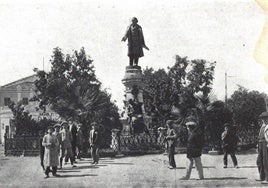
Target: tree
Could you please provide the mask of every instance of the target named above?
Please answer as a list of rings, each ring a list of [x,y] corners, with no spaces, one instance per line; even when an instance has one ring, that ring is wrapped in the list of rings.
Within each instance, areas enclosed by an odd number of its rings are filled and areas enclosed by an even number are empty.
[[[21,101],[17,103],[17,104],[12,101],[9,105],[9,109],[10,108],[13,115],[12,119],[10,120],[10,124],[16,128],[16,135],[33,135],[38,133],[38,127],[36,126],[36,122],[29,113],[29,112],[25,110],[23,105]]]
[[[177,120],[182,122],[188,116],[193,115],[193,108],[195,112],[196,111],[195,115],[199,114],[199,120],[204,113],[205,107],[209,102],[209,94],[211,90],[215,65],[215,61],[214,63],[209,62],[205,60],[188,60],[187,57],[182,58],[177,55],[175,59],[175,63],[172,67],[168,68],[168,73],[163,69],[156,70],[155,72],[152,68],[148,69],[148,68],[143,71],[145,83],[144,90],[144,96],[145,106],[149,113],[155,110],[161,114],[165,115],[161,117],[162,121],[166,121],[168,119],[173,115]]]
[[[100,124],[106,122],[106,118],[114,118],[119,120],[108,125],[106,124],[103,125],[106,132],[112,128],[120,126],[119,119],[118,109],[112,101],[111,103],[111,96],[105,91],[101,90],[101,83],[96,77],[93,62],[86,54],[84,48],[79,51],[74,51],[73,55],[64,55],[60,48],[54,48],[52,58],[50,61],[52,65],[51,71],[49,72],[42,71],[35,69],[38,77],[35,83],[37,96],[33,99],[39,101],[39,109],[45,111],[48,106],[57,113],[64,119],[72,120],[81,122],[83,124],[82,128],[85,140],[87,140],[88,132],[91,129],[90,124],[95,121]]]
[[[258,123],[259,115],[266,110],[265,103],[266,94],[262,93],[260,93],[257,91],[250,91],[244,87],[240,87],[232,94],[230,99],[228,99],[228,107],[233,113],[233,119],[235,124],[241,126],[245,126],[245,127],[253,125],[257,127]]]
[[[222,126],[226,123],[232,123],[232,112],[227,108],[225,106],[224,102],[217,100],[219,101],[215,101],[209,104],[206,111],[205,116],[207,126],[206,127],[206,131],[210,134],[208,134],[210,137],[209,141],[213,148],[218,149],[220,149],[221,145],[221,135],[224,129],[224,126]]]

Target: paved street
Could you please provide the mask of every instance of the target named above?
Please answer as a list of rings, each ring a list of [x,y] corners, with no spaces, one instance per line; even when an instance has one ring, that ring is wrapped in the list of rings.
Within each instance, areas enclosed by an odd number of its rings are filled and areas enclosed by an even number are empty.
[[[178,180],[185,174],[185,154],[176,154],[177,170],[171,170],[167,168],[167,156],[162,155],[149,155],[133,157],[111,158],[102,158],[99,165],[96,166],[90,165],[91,159],[86,159],[79,161],[76,168],[72,168],[68,164],[64,166],[63,170],[59,171],[60,177],[52,177],[48,179],[44,179],[44,174],[39,164],[39,157],[0,157],[0,187],[95,187],[181,187],[189,187],[196,186],[200,187],[233,186],[245,186],[250,187],[263,186],[254,180],[258,177],[257,168],[255,163],[257,155],[254,153],[252,154],[242,154],[238,155],[240,169],[235,169],[231,166],[226,169],[222,169],[222,155],[218,156],[204,155],[202,157],[204,168],[205,180],[198,180],[198,175],[195,169],[193,169],[191,180],[185,181]]]

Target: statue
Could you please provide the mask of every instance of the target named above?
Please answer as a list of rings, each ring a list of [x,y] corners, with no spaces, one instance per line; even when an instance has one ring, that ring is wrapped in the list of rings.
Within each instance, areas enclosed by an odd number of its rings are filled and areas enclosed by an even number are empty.
[[[148,50],[150,49],[145,45],[145,43],[141,26],[136,23],[138,23],[138,19],[135,17],[133,17],[131,21],[132,22],[130,26],[128,27],[124,36],[122,39],[122,41],[126,41],[127,38],[128,40],[128,47],[129,65],[132,66],[133,66],[133,62],[134,60],[135,66],[138,66],[138,62],[139,58],[144,56],[142,47]]]

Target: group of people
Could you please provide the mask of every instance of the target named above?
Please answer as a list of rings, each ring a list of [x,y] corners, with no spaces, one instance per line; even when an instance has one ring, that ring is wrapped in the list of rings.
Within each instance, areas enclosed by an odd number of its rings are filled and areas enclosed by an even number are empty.
[[[197,123],[193,121],[186,122],[186,124],[188,131],[187,154],[186,154],[188,161],[186,168],[186,175],[180,179],[183,180],[188,180],[190,177],[194,161],[200,179],[204,179],[203,170],[201,159],[203,143],[203,136]],[[259,174],[259,178],[255,181],[261,181],[262,184],[268,184],[268,112],[264,112],[260,115],[260,119],[262,123],[261,127],[259,131],[257,152],[258,151],[257,163]],[[224,131],[221,136],[222,141],[223,157],[223,168],[227,168],[227,160],[228,154],[230,155],[234,166],[234,168],[239,168],[237,160],[235,153],[236,147],[239,140],[238,136],[237,136],[233,126],[228,123],[224,123]],[[165,139],[167,142],[169,164],[169,168],[172,169],[176,168],[176,163],[174,158],[176,142],[178,138],[178,134],[176,132],[173,127],[173,123],[170,119],[166,122],[167,128],[167,135]]]
[[[63,158],[66,165],[69,159],[73,168],[77,166],[73,164],[76,163],[76,158],[81,160],[81,153],[83,142],[83,138],[81,128],[81,124],[74,124],[71,122],[65,122],[65,121],[60,124],[57,123],[53,126],[49,126],[45,134],[40,140],[40,153],[41,165],[45,173],[45,178],[49,178],[49,174],[51,171],[53,176],[59,176],[57,173],[57,169],[62,169]],[[95,121],[91,125],[92,128],[89,134],[89,139],[88,141],[90,145],[91,151],[91,155],[93,159],[93,164],[98,164],[99,158],[99,148],[100,138],[98,130],[98,125]]]

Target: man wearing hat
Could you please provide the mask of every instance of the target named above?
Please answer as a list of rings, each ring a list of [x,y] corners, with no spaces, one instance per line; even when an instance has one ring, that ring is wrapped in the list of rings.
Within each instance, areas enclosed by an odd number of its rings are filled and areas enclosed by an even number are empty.
[[[258,141],[258,151],[257,164],[260,178],[259,181],[262,181],[263,184],[268,184],[268,151],[267,147],[268,139],[268,112],[264,112],[259,116],[262,121],[262,125],[259,132]]]
[[[98,164],[99,158],[99,149],[100,141],[100,137],[98,129],[97,124],[98,123],[94,122],[92,124],[91,122],[92,130],[90,131],[89,140],[89,141],[91,149],[91,156],[93,159],[93,160],[92,164]]]
[[[58,155],[59,157],[60,153],[60,150],[62,145],[62,141],[60,131],[60,126],[61,128],[60,123],[59,125],[58,123],[54,125],[55,132],[54,130],[53,134],[57,139],[59,143],[59,145],[57,149]]]
[[[49,127],[48,128],[48,134],[46,134],[43,138],[42,144],[45,148],[44,159],[44,165],[46,169],[45,172],[46,177],[44,178],[48,178],[49,177],[50,167],[52,167],[52,172],[53,176],[59,176],[56,174],[57,170],[57,166],[59,165],[59,161],[57,149],[58,149],[59,143],[55,135],[52,134],[53,130],[53,127],[51,126]]]
[[[68,123],[66,122],[64,122],[60,125],[64,128],[60,131],[61,141],[61,149],[60,164],[60,168],[62,168],[62,164],[64,156],[65,157],[70,158],[71,164],[74,168],[75,166],[74,164],[73,166],[74,158],[74,157],[72,149],[71,140],[72,142],[72,137],[71,133],[68,128]]]
[[[186,175],[183,177],[179,179],[184,180],[188,180],[190,179],[191,171],[193,167],[193,160],[195,163],[195,165],[198,172],[199,176],[200,179],[204,179],[202,161],[201,163],[201,158],[203,142],[203,137],[196,122],[192,121],[190,121],[186,123],[186,125],[188,130],[188,134],[187,153],[187,158],[189,161],[186,167]]]
[[[168,129],[167,130],[167,134],[166,139],[168,146],[168,152],[169,164],[169,168],[172,169],[176,168],[176,163],[174,158],[175,152],[176,143],[177,139],[177,134],[175,130],[173,128],[173,121],[171,120],[167,120],[166,124]]]
[[[222,147],[224,154],[223,160],[224,164],[224,168],[227,168],[227,159],[229,153],[233,162],[233,164],[235,168],[239,168],[238,167],[237,159],[235,155],[235,151],[238,140],[238,138],[233,128],[230,123],[225,123],[224,126],[225,129],[221,136],[222,140]]]
[[[128,40],[128,47],[129,65],[132,66],[133,66],[133,60],[137,67],[139,58],[144,56],[142,47],[148,50],[150,49],[145,45],[145,43],[144,38],[141,26],[136,23],[138,23],[138,19],[135,17],[134,16],[131,20],[132,23],[131,24],[127,29],[127,30],[123,38],[122,37],[122,41],[126,41],[127,38]]]

